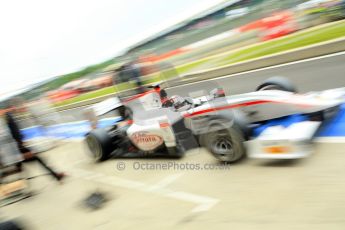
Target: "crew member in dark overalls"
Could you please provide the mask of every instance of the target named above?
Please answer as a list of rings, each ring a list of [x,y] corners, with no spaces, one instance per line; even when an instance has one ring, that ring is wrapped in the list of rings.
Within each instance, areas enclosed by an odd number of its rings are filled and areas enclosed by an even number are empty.
[[[37,162],[48,171],[50,175],[54,177],[57,181],[61,181],[65,176],[65,174],[60,172],[61,173],[59,173],[55,171],[50,167],[39,157],[30,149],[26,146],[25,145],[24,141],[23,136],[20,130],[19,123],[15,117],[15,115],[14,115],[18,109],[17,105],[13,105],[5,115],[5,120],[9,131],[12,137],[15,141],[19,150],[23,157],[23,161],[18,163],[17,162],[17,167],[21,169],[22,167],[22,163],[29,162]]]

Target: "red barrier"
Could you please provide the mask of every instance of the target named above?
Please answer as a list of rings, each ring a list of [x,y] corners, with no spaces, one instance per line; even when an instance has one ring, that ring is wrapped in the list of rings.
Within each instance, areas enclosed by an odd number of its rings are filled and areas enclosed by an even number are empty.
[[[295,21],[293,12],[289,11],[285,11],[281,12],[275,13],[270,16],[253,22],[243,26],[239,28],[240,33],[241,32],[245,32],[253,30],[259,30],[260,32],[260,37],[262,41],[268,40],[286,35],[293,32],[297,30],[297,25]]]
[[[146,60],[144,61],[150,62],[154,62],[161,61],[165,59],[169,58],[176,55],[184,53],[187,50],[183,48],[177,48],[179,49],[172,50],[166,53],[165,53],[158,55],[152,55],[145,57],[143,57],[141,58]]]
[[[48,96],[51,101],[56,102],[60,102],[67,99],[72,98],[76,96],[80,95],[80,91],[78,90],[59,90],[57,91],[56,91],[48,93]]]

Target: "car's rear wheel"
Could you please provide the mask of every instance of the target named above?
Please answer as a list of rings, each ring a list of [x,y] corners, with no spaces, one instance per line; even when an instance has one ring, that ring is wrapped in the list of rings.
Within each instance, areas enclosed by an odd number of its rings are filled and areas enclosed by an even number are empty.
[[[229,162],[229,163],[238,161],[246,156],[246,153],[244,145],[245,138],[243,134],[235,124],[231,127],[223,127],[221,123],[210,127],[210,131],[204,134],[200,137],[202,145],[208,149],[208,150],[214,157],[223,162]]]
[[[257,87],[256,91],[271,90],[278,90],[290,92],[297,93],[297,89],[296,88],[287,78],[281,77],[273,77],[266,80],[260,85]]]
[[[91,156],[95,161],[101,161],[105,160],[109,157],[112,150],[112,144],[111,139],[107,133],[106,130],[102,129],[95,129],[97,130],[93,130],[88,134],[87,135],[85,140]]]

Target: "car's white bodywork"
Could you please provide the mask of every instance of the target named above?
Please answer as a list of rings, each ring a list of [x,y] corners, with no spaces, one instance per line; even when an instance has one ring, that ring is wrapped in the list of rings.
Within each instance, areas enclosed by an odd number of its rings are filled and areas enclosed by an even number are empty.
[[[259,91],[226,97],[211,101],[200,106],[189,110],[183,113],[192,115],[205,114],[201,111],[207,111],[211,109],[218,111],[232,109],[237,109],[247,115],[249,122],[255,122],[273,119],[299,113],[308,114],[334,107],[342,103],[344,100],[338,96],[323,98],[321,94],[306,95],[302,94],[297,94],[275,90],[267,90],[265,91]]]
[[[194,119],[201,116],[212,115],[219,113],[229,113],[236,110],[243,114],[249,123],[258,123],[295,114],[309,114],[326,111],[331,116],[335,114],[338,107],[344,102],[345,88],[329,90],[319,92],[313,92],[306,94],[298,94],[276,90],[270,90],[260,91],[218,98],[212,98],[209,96],[204,96],[192,99],[193,105],[179,110],[172,108],[163,108],[158,92],[154,90],[133,97],[120,102],[118,99],[109,99],[93,107],[96,115],[100,115],[112,110],[124,104],[133,111],[133,120],[127,131],[127,135],[133,144],[138,148],[144,151],[153,151],[163,144],[168,147],[172,147],[176,146],[175,134],[170,126],[183,118],[187,124],[189,119]],[[299,158],[308,156],[311,152],[310,140],[322,122],[303,121],[292,125],[286,128],[278,126],[270,127],[263,131],[259,136],[246,142],[248,156],[255,158],[286,159]]]

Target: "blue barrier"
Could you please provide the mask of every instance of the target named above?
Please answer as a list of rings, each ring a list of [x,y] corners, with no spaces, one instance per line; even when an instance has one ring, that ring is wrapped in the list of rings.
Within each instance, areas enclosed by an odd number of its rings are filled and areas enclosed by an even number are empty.
[[[91,130],[91,126],[90,122],[86,121],[79,121],[75,122],[59,124],[47,127],[36,126],[28,128],[22,130],[23,135],[25,140],[27,140],[39,137],[50,137],[62,139],[69,138],[82,138]],[[100,128],[109,126],[114,124],[120,121],[122,119],[119,117],[103,119],[98,122],[98,127]]]

